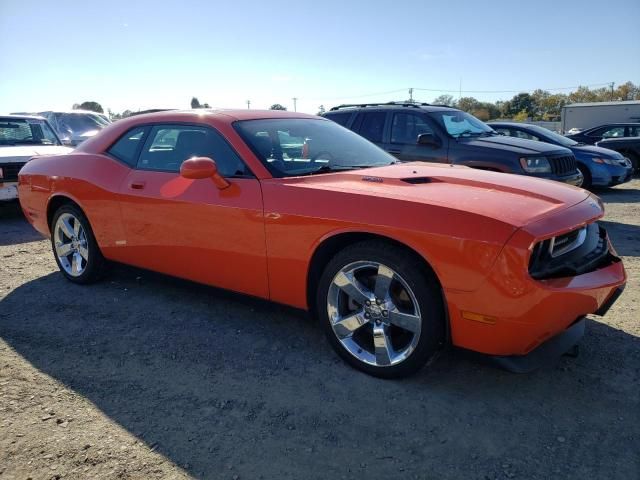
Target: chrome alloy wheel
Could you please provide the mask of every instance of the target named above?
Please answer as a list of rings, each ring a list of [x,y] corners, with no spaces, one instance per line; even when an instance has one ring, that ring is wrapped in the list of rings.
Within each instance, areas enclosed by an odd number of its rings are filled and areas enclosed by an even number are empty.
[[[82,275],[86,268],[89,255],[86,233],[79,219],[70,213],[64,213],[58,217],[54,229],[54,244],[55,252],[60,264],[66,273],[75,277]]]
[[[327,300],[327,310],[333,331],[344,348],[357,359],[367,364],[380,367],[395,365],[407,359],[415,349],[420,337],[422,322],[419,306],[415,296],[405,280],[396,272],[383,264],[367,261],[358,261],[345,266],[336,274],[329,288]]]

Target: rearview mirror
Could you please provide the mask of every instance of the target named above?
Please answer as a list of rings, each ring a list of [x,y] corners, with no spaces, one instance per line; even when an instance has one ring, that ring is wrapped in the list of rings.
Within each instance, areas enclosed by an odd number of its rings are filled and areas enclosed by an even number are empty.
[[[180,168],[180,175],[185,178],[190,179],[202,179],[211,178],[212,180],[219,189],[224,189],[230,186],[230,184],[218,171],[215,161],[207,157],[193,157],[183,162]]]
[[[426,145],[435,147],[439,147],[440,143],[436,136],[431,133],[425,133],[418,135],[417,142],[420,145]]]

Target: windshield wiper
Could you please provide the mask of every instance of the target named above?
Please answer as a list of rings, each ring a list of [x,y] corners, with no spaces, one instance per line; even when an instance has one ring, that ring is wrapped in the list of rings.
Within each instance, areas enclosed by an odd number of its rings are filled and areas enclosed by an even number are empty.
[[[400,163],[402,162],[397,161],[393,161],[388,164],[378,165],[365,164],[363,165],[342,165],[340,164],[324,165],[315,170],[301,174],[302,175],[311,175],[342,171],[379,167],[391,165]]]
[[[466,130],[457,134],[456,138],[459,138],[463,136],[473,136],[477,135],[478,136],[482,136],[488,134],[494,135],[493,134],[492,132],[475,132],[470,130]]]

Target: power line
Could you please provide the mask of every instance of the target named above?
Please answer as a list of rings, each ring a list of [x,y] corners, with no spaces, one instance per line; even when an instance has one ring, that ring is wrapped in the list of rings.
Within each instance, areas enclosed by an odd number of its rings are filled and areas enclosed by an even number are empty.
[[[568,87],[545,88],[510,90],[462,90],[462,81],[461,79],[459,89],[449,89],[421,88],[411,87],[399,89],[363,94],[328,98],[314,99],[317,101],[336,101],[353,99],[393,94],[398,93],[405,92],[409,89],[411,98],[414,91],[425,91],[439,93],[457,93],[460,97],[464,93],[483,93],[488,94],[511,93],[516,93],[531,92],[538,89],[547,91],[575,90],[581,87],[591,88],[595,87],[610,86],[611,82],[595,84],[573,86]]]
[[[568,87],[544,88],[512,90],[463,90],[441,89],[419,88],[414,88],[414,90],[436,92],[459,93],[514,93],[527,92],[537,90],[553,91],[562,90],[573,90],[577,89],[581,87],[589,87],[587,88],[595,87],[610,86],[612,82],[607,82],[609,83],[604,83],[587,85],[583,85]]]

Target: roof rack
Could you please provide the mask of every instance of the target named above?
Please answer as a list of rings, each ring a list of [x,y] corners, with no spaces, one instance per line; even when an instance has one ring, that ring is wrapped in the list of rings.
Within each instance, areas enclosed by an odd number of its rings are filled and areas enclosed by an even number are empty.
[[[418,108],[422,106],[427,106],[431,105],[427,103],[405,102],[398,102],[390,101],[392,102],[376,103],[350,104],[342,104],[331,108],[330,111],[335,111],[344,108],[360,108],[364,107],[387,106],[398,106]]]

